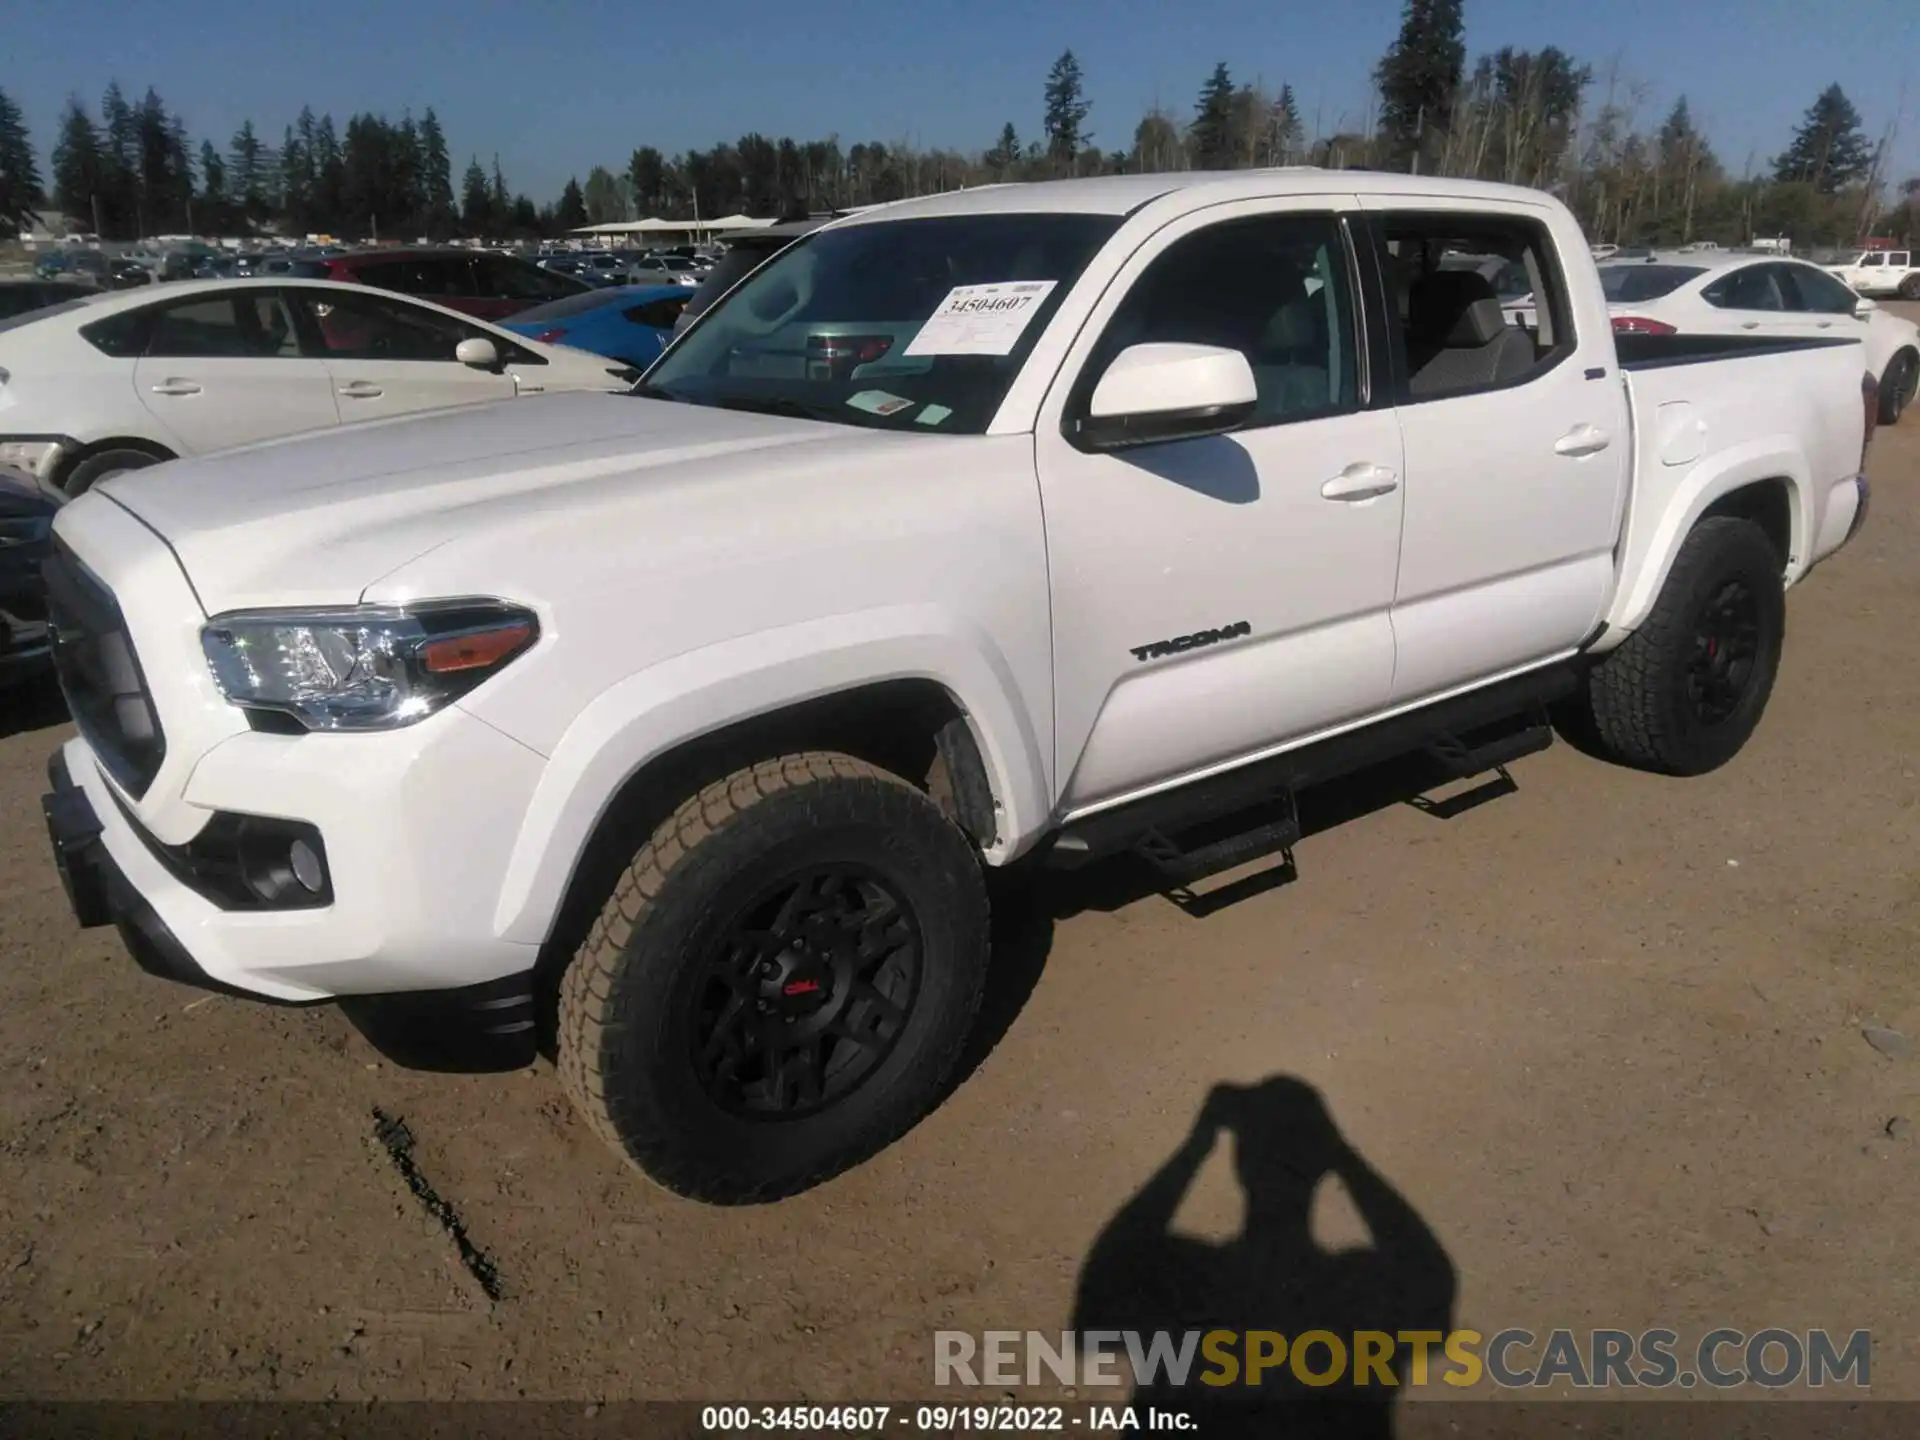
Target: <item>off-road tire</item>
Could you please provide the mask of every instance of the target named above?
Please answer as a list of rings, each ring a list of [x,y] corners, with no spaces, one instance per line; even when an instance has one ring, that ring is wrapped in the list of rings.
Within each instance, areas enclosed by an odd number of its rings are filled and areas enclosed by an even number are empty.
[[[1621,645],[1602,659],[1588,675],[1585,700],[1592,738],[1602,756],[1629,767],[1680,776],[1702,775],[1725,764],[1746,744],[1764,712],[1777,672],[1786,626],[1781,556],[1762,529],[1748,520],[1714,516],[1698,523],[1684,541],[1648,619]],[[1757,608],[1757,645],[1750,676],[1732,713],[1716,723],[1702,721],[1689,699],[1688,668],[1696,653],[1696,636],[1707,608],[1730,581],[1750,586]]]
[[[1904,279],[1898,289],[1898,294],[1902,299],[1911,301],[1920,300],[1920,275],[1910,275]]]
[[[116,474],[148,467],[161,462],[155,456],[140,450],[116,448],[85,456],[68,471],[61,485],[62,492],[69,498],[76,498],[100,481]]]
[[[714,1203],[751,1203],[797,1193],[871,1156],[912,1127],[941,1093],[961,1055],[982,998],[989,952],[988,904],[980,860],[968,840],[928,797],[901,778],[843,754],[810,751],[762,761],[703,788],[656,828],[622,875],[560,983],[557,1067],[564,1087],[593,1130],[653,1181],[677,1193]],[[795,868],[842,863],[871,867],[907,902],[920,934],[918,990],[889,1052],[851,1092],[824,1110],[791,1119],[748,1119],[724,1109],[701,1084],[683,1026],[705,971],[703,959],[748,896]]]

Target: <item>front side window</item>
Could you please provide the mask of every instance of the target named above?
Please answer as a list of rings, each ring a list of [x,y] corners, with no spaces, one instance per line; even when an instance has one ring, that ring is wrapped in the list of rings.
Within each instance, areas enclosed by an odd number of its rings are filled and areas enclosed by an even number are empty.
[[[818,231],[757,271],[702,318],[649,372],[635,394],[710,405],[793,414],[851,425],[943,433],[983,433],[1058,305],[1120,222],[1107,215],[999,213],[884,221]]]
[[[1393,295],[1399,331],[1401,401],[1411,403],[1523,384],[1557,364],[1576,349],[1571,306],[1546,227],[1531,219],[1482,213],[1473,215],[1421,214],[1388,215],[1378,222],[1385,279]]]
[[[480,288],[476,293],[493,298],[540,303],[594,291],[585,282],[505,256],[483,256],[474,262],[479,274]]]
[[[454,362],[456,348],[462,340],[478,337],[498,343],[493,336],[437,311],[378,296],[356,294],[350,291],[328,290],[303,293],[300,297],[313,322],[324,355],[331,358],[420,362]]]
[[[1180,238],[1155,259],[1130,289],[1108,325],[1083,374],[1094,381],[1125,348],[1142,343],[1190,343],[1237,350],[1246,357],[1256,380],[1257,402],[1249,427],[1319,416],[1357,407],[1359,387],[1354,309],[1343,240],[1333,215],[1268,216],[1220,223]]]
[[[1859,303],[1858,298],[1851,289],[1825,272],[1811,266],[1794,265],[1781,267],[1780,277],[1789,308],[1796,311],[1818,313],[1853,314]]]
[[[144,352],[147,357],[186,358],[297,358],[301,353],[296,329],[284,299],[276,291],[247,291],[162,306],[153,313],[148,327]]]
[[[1886,256],[1884,252],[1869,252],[1862,256],[1858,263],[1862,268],[1884,267],[1886,263]]]

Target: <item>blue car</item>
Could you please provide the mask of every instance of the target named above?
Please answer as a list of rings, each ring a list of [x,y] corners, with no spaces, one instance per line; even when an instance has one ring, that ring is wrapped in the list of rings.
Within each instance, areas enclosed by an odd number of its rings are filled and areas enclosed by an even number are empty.
[[[693,292],[677,284],[609,287],[567,296],[518,313],[496,324],[544,343],[569,345],[643,370],[659,355],[672,335],[674,322]]]

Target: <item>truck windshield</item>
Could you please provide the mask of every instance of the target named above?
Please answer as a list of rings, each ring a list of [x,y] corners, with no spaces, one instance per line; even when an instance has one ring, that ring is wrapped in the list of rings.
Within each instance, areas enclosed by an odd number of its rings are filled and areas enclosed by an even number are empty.
[[[1604,294],[1608,302],[1627,303],[1648,301],[1666,296],[1690,280],[1704,273],[1703,268],[1675,265],[1634,264],[1630,265],[1604,265],[1599,267]]]
[[[796,243],[760,269],[709,313],[649,371],[635,393],[688,402],[788,414],[854,425],[937,433],[983,433],[1052,313],[1120,220],[1105,215],[1004,213],[889,221],[825,230]]]

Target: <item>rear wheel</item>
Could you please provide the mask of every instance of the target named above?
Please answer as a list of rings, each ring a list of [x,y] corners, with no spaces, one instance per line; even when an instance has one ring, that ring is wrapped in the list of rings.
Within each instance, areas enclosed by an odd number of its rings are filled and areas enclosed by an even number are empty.
[[[115,448],[100,451],[86,456],[76,463],[68,473],[60,489],[70,498],[77,497],[95,484],[114,475],[151,466],[160,462],[155,456],[143,451],[126,448]]]
[[[1920,274],[1913,274],[1904,278],[1899,287],[1898,292],[1901,298],[1908,300],[1920,300]]]
[[[1674,775],[1699,775],[1717,768],[1737,754],[1756,728],[1770,696],[1784,641],[1785,607],[1781,557],[1763,531],[1750,521],[1716,516],[1699,523],[1683,543],[1652,612],[1628,640],[1602,660],[1588,677],[1584,718],[1601,754],[1622,764]]]
[[[739,770],[683,803],[638,852],[562,981],[559,1038],[562,1083],[594,1129],[650,1178],[682,1194],[723,1204],[768,1199],[802,1190],[876,1152],[910,1127],[935,1100],[955,1067],[981,999],[987,964],[987,904],[980,866],[970,843],[927,797],[897,777],[844,755],[806,752]]]
[[[1896,424],[1920,387],[1920,356],[1910,352],[1903,352],[1891,361],[1880,382],[1879,422],[1888,425]]]

